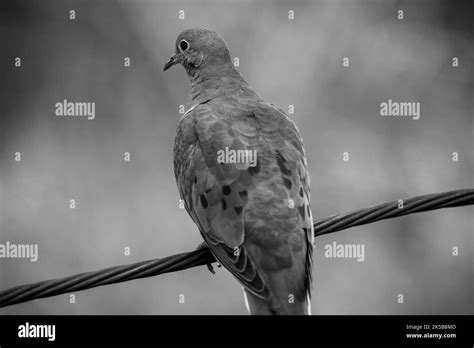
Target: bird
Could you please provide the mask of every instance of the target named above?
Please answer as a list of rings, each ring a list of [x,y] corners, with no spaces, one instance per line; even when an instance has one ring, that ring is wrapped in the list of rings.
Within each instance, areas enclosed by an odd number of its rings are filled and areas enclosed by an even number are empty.
[[[186,210],[198,228],[204,242],[203,246],[208,247],[218,262],[231,273],[243,287],[245,304],[251,315],[311,315],[312,256],[314,241],[313,219],[310,204],[310,180],[307,161],[301,136],[295,123],[281,108],[262,99],[246,81],[233,64],[228,46],[221,35],[209,29],[191,28],[179,33],[175,43],[175,52],[163,67],[164,72],[178,63],[183,66],[190,80],[189,102],[179,122],[173,148],[174,172],[178,189]]]

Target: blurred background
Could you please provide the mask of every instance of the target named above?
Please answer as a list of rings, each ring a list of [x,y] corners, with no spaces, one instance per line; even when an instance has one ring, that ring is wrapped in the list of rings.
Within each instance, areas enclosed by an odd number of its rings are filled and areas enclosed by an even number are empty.
[[[197,229],[180,205],[172,167],[172,145],[179,118],[179,105],[187,103],[189,81],[181,66],[162,73],[163,65],[173,52],[177,35],[186,28],[201,27],[216,30],[226,39],[233,57],[239,57],[239,70],[261,96],[285,109],[294,104],[294,118],[303,136],[312,180],[312,210],[315,219],[401,198],[456,189],[473,187],[474,33],[473,1],[230,1],[91,1],[1,1],[0,9],[0,242],[39,244],[39,260],[0,259],[0,289],[193,250],[202,241]],[[319,237],[316,241],[312,306],[314,314],[473,314],[474,250],[472,206],[412,215]],[[189,270],[75,293],[77,302],[71,305],[68,294],[0,309],[0,314],[246,314],[241,286],[221,267],[214,276],[204,266]],[[388,100],[421,102],[421,119],[380,117],[380,103]],[[55,117],[55,104],[63,100],[96,102],[96,119]],[[324,246],[333,242],[365,244],[365,261],[324,258]],[[21,57],[21,68],[13,66],[15,57]],[[343,57],[349,57],[350,67],[342,67]],[[452,57],[459,57],[459,67],[452,67]],[[69,209],[69,199],[76,199],[76,209]],[[397,304],[397,294],[404,294],[404,304]],[[397,10],[404,10],[404,20],[397,19]],[[124,152],[131,153],[131,162],[124,162]],[[452,161],[452,152],[459,152],[459,162]],[[130,57],[131,67],[124,67],[124,57]],[[459,256],[452,256],[452,247],[459,247]],[[21,162],[15,162],[15,152],[21,152]],[[343,152],[349,152],[349,162],[343,162]],[[179,304],[179,294],[185,294],[185,304]],[[289,10],[294,10],[294,20],[287,19]],[[75,11],[76,19],[69,20],[70,9]],[[126,247],[130,247],[130,256],[123,255]],[[179,10],[184,10],[185,18],[179,19]]]

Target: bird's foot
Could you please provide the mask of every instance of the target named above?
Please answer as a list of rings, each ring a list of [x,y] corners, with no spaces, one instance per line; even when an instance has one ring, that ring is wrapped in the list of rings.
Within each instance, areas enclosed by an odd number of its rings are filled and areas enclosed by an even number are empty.
[[[204,249],[208,249],[209,248],[205,242],[202,242],[197,246],[196,250]],[[209,271],[213,274],[215,274],[215,272],[212,264],[210,263],[209,263],[206,265]],[[218,261],[217,263],[217,267],[220,268],[221,266],[221,265]]]

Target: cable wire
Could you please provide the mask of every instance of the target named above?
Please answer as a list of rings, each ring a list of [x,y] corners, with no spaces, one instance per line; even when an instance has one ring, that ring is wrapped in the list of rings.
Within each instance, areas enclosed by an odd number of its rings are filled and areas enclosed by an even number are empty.
[[[75,292],[100,286],[128,281],[186,269],[198,266],[210,264],[216,261],[214,257],[208,248],[202,248],[194,251],[172,255],[167,257],[125,265],[112,267],[92,272],[83,273],[62,278],[43,281],[31,284],[19,286],[0,291],[0,308],[36,299],[54,296],[66,293]],[[399,200],[377,205],[343,214],[335,215],[322,219],[314,223],[315,236],[319,236],[383,220],[415,213],[445,208],[465,206],[474,204],[474,189],[464,189],[434,194],[430,194],[407,199],[403,201]]]

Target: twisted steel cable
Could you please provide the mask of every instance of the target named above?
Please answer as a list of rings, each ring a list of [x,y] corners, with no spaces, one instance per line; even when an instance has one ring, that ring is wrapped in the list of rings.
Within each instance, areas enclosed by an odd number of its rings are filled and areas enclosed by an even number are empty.
[[[177,254],[159,259],[139,262],[134,264],[117,266],[93,272],[83,273],[58,279],[47,280],[27,285],[23,285],[0,291],[0,308],[40,298],[44,298],[106,285],[159,275],[165,273],[173,272],[212,263],[216,261],[209,249],[205,248],[190,252]],[[334,215],[320,220],[314,223],[315,236],[327,234],[362,225],[415,213],[444,208],[464,206],[474,204],[474,189],[464,189],[435,194],[423,195],[401,201],[399,200],[373,206],[344,214]]]

